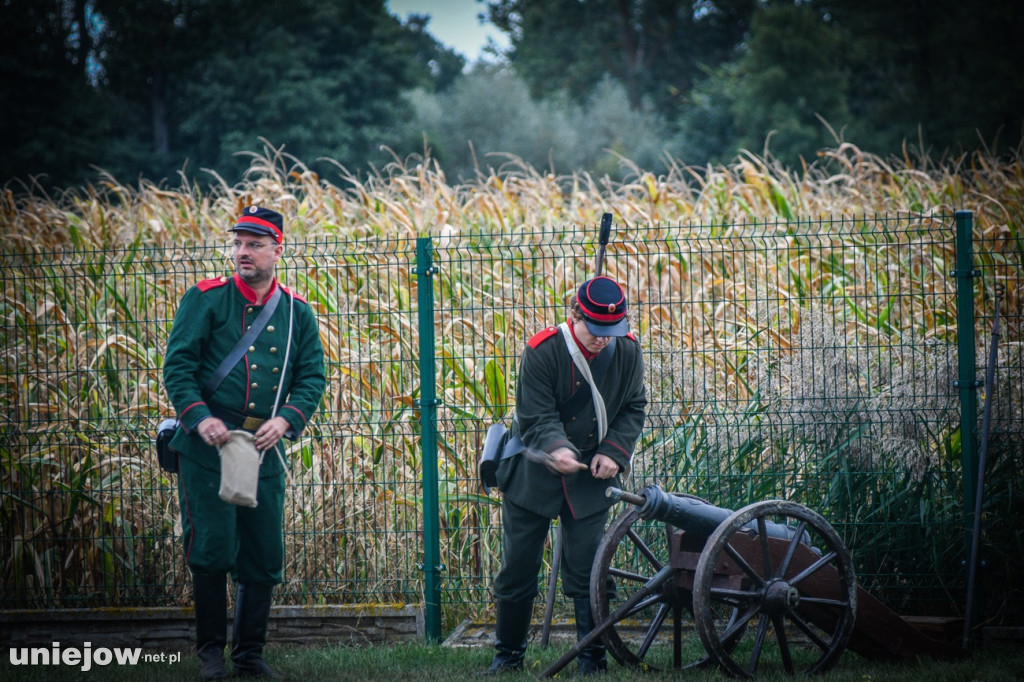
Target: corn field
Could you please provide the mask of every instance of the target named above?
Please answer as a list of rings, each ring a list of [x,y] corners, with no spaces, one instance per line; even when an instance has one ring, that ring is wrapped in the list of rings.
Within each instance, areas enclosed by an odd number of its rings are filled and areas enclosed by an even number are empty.
[[[330,380],[320,414],[290,450],[293,475],[286,504],[287,577],[279,599],[293,603],[422,601],[424,555],[424,464],[421,450],[417,238],[430,237],[434,263],[438,457],[438,502],[446,621],[485,609],[500,556],[500,498],[481,491],[474,470],[487,425],[511,415],[519,352],[533,331],[562,320],[573,288],[592,271],[597,225],[604,211],[616,219],[605,271],[625,284],[647,364],[650,413],[625,486],[634,489],[651,482],[733,508],[770,496],[796,500],[822,513],[845,536],[866,586],[898,610],[950,615],[963,606],[964,507],[955,256],[952,215],[961,208],[973,212],[975,374],[983,377],[997,299],[1002,320],[982,531],[990,580],[1016,575],[1024,554],[1018,498],[1024,467],[1023,170],[1020,153],[1006,160],[979,153],[935,161],[922,154],[883,160],[844,143],[796,173],[750,153],[721,168],[672,167],[659,178],[636,167],[625,184],[588,175],[548,175],[515,160],[466,184],[451,185],[429,158],[402,159],[362,177],[339,165],[337,179],[318,178],[299,161],[270,146],[253,156],[248,176],[234,187],[214,174],[212,186],[105,182],[51,197],[30,185],[7,184],[0,201],[3,246],[2,551],[3,608],[175,604],[189,601],[174,480],[157,467],[152,441],[155,423],[173,413],[161,386],[163,349],[177,302],[192,282],[231,271],[225,231],[242,207],[257,202],[286,215],[286,253],[278,275],[317,310]],[[986,595],[990,619],[1019,622],[1024,597],[1012,578]]]

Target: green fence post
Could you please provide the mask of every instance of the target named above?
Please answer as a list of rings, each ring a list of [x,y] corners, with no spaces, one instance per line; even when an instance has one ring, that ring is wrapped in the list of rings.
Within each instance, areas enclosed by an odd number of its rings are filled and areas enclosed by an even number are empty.
[[[956,211],[955,215],[956,231],[955,240],[956,262],[954,273],[957,297],[957,329],[959,362],[957,386],[959,390],[961,409],[960,423],[965,537],[966,541],[965,557],[969,557],[972,544],[973,522],[978,475],[977,466],[977,394],[980,383],[976,377],[976,352],[974,302],[974,280],[979,273],[975,270],[973,260],[973,215],[971,211]]]
[[[423,569],[425,573],[424,595],[425,609],[425,635],[428,642],[439,642],[441,636],[440,574],[443,568],[440,563],[437,445],[436,419],[438,403],[436,396],[433,276],[436,271],[432,262],[432,239],[428,237],[417,238],[417,254],[418,322],[420,365],[420,397],[419,401],[422,445],[424,558]]]

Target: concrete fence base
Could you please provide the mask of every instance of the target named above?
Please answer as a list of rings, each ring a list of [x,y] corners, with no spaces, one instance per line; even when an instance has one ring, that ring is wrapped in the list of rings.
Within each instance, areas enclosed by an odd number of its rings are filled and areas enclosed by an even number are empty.
[[[45,610],[0,610],[0,648],[29,647],[50,647],[57,641],[63,646],[81,646],[88,641],[92,647],[130,647],[183,651],[194,647],[195,625],[193,607],[157,607],[153,608],[112,608]],[[395,604],[361,604],[357,605],[295,606],[272,606],[268,630],[268,643],[278,644],[322,646],[327,645],[391,644],[425,639],[423,605]],[[229,641],[233,614],[229,609],[225,623]]]

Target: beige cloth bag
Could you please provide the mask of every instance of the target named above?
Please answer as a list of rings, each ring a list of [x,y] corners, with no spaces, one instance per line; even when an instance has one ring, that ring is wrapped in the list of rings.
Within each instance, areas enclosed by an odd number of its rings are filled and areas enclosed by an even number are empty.
[[[228,432],[231,437],[229,441],[219,447],[221,462],[221,479],[219,493],[220,499],[231,504],[248,507],[256,507],[260,465],[264,455],[255,448],[253,434],[243,430],[233,430]]]

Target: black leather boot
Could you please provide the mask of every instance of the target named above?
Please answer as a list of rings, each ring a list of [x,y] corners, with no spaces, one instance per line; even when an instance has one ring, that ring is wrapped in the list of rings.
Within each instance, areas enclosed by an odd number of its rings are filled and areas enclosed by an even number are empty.
[[[533,599],[520,602],[497,601],[497,615],[495,653],[489,668],[479,674],[486,675],[493,675],[504,672],[515,672],[523,670],[531,617],[533,608]]]
[[[194,606],[196,621],[196,648],[200,663],[200,677],[206,680],[227,678],[228,674],[224,659],[224,652],[227,641],[226,630],[227,590],[225,573],[211,574],[193,572]]]
[[[233,628],[231,657],[234,665],[235,677],[260,677],[272,679],[283,679],[283,676],[269,666],[261,654],[265,645],[273,585],[267,585],[239,583],[237,587]]]
[[[582,676],[599,674],[604,673],[607,667],[604,642],[599,638],[583,650],[577,657],[578,674]],[[575,616],[578,641],[582,639],[596,627],[590,604],[589,598],[573,598]]]

